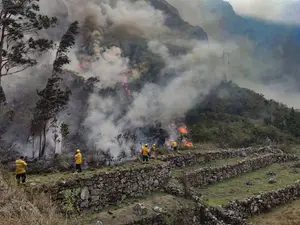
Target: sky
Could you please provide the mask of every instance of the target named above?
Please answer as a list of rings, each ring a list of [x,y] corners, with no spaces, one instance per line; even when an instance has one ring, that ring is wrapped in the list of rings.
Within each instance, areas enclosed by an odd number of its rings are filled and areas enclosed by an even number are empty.
[[[296,24],[300,24],[300,0],[226,0],[232,5],[236,13],[240,14],[245,15],[253,16],[258,18],[270,20],[277,22],[289,23]]]

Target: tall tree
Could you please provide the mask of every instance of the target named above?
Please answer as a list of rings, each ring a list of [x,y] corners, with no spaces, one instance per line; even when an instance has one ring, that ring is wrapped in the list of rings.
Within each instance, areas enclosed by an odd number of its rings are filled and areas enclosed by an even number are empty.
[[[49,17],[45,15],[39,14],[40,9],[38,3],[39,0],[1,0],[0,7],[0,104],[6,101],[5,95],[1,85],[2,77],[14,74],[22,71],[32,66],[36,65],[37,62],[36,57],[53,47],[53,42],[44,38],[38,37],[38,32],[56,25],[57,19],[53,17]]]
[[[46,147],[46,133],[47,125],[50,120],[55,120],[57,115],[60,111],[64,109],[68,102],[71,91],[67,88],[64,89],[61,84],[62,79],[59,75],[63,72],[63,66],[70,63],[70,60],[67,54],[72,46],[75,44],[75,36],[78,32],[78,22],[76,21],[70,25],[67,31],[63,36],[59,45],[53,65],[52,76],[48,80],[46,87],[42,90],[37,92],[39,99],[36,104],[36,106],[33,117],[32,125],[32,129],[39,132],[40,142],[40,152],[39,156],[40,158],[44,156]]]

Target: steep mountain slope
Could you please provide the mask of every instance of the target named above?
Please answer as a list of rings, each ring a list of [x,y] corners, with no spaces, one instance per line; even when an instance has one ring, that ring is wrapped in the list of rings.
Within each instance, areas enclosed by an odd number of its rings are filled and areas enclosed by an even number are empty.
[[[182,19],[177,9],[164,0],[150,0],[149,3],[157,9],[162,11],[166,14],[165,25],[172,29],[184,34],[188,37],[203,40],[208,40],[207,35],[202,28],[201,28],[197,26],[193,26],[188,23]]]
[[[248,89],[242,88],[231,82],[223,82],[208,95],[205,100],[187,114],[186,121],[192,131],[191,134],[195,142],[210,142],[219,143],[225,146],[235,147],[242,146],[249,146],[257,144],[264,144],[269,142],[282,143],[298,143],[300,135],[300,112],[284,105],[273,100],[268,100],[262,95]]]
[[[221,119],[229,117],[230,126],[234,126],[237,121],[243,123],[244,127],[250,126],[254,137],[259,135],[255,132],[253,120],[259,120],[263,127],[271,125],[282,136],[286,135],[293,140],[298,136],[298,127],[286,126],[286,117],[291,110],[276,103],[267,104],[261,95],[226,83],[219,85],[224,74],[219,62],[223,49],[222,43],[207,43],[207,35],[201,27],[192,25],[183,20],[176,9],[164,0],[138,1],[117,1],[105,3],[105,1],[88,1],[93,7],[98,9],[96,15],[88,6],[78,13],[72,1],[64,0],[56,0],[65,6],[55,5],[61,10],[53,10],[52,14],[62,21],[59,26],[47,34],[55,40],[61,31],[65,30],[65,25],[77,18],[82,26],[76,49],[70,53],[72,57],[72,65],[61,75],[64,80],[64,85],[70,88],[73,94],[66,110],[57,115],[58,119],[69,124],[70,132],[67,138],[57,138],[57,133],[49,127],[47,135],[47,150],[53,154],[59,141],[63,140],[65,152],[78,147],[85,151],[112,151],[117,158],[124,150],[131,155],[144,141],[165,143],[165,138],[176,139],[179,135],[172,125],[184,122],[184,117],[190,126],[201,123],[208,113],[216,113],[217,122],[206,126],[218,126]],[[43,85],[27,88],[22,97],[29,101],[27,108],[12,103],[25,100],[14,95],[10,99],[9,105],[16,113],[12,123],[6,126],[1,135],[8,143],[17,143],[19,150],[27,149],[26,155],[33,156],[32,151],[38,151],[38,135],[29,131],[32,113],[37,98],[35,89],[41,89]],[[236,16],[228,3],[223,9],[210,5],[212,11],[221,15],[229,15],[225,19],[234,23]],[[46,69],[42,70],[38,68],[33,73],[41,74],[45,81],[47,76]],[[223,32],[231,31],[233,36],[239,33],[224,26]],[[207,141],[207,139],[199,139],[194,137],[196,141]],[[149,11],[152,18],[144,17]],[[246,143],[238,143],[234,146],[244,145]],[[139,11],[133,18],[134,11]],[[78,1],[78,5],[86,3]],[[247,146],[255,142],[247,142]],[[141,21],[135,21],[138,17]]]
[[[298,54],[300,49],[299,36],[300,26],[282,24],[244,16],[240,16],[235,13],[232,7],[228,2],[221,0],[216,0],[212,1],[205,1],[204,7],[200,11],[202,10],[204,14],[208,11],[210,12],[210,16],[213,15],[215,19],[207,23],[205,27],[216,26],[213,24],[218,24],[220,29],[217,34],[210,33],[215,38],[222,41],[229,40],[239,36],[244,37],[254,42],[254,47],[253,52],[254,56],[261,60],[266,61],[266,57],[279,61],[282,65],[269,73],[264,81],[269,82],[269,79],[286,81],[290,76],[291,77],[299,82],[299,76],[297,76],[299,69],[299,59]],[[261,75],[266,77],[266,74]]]

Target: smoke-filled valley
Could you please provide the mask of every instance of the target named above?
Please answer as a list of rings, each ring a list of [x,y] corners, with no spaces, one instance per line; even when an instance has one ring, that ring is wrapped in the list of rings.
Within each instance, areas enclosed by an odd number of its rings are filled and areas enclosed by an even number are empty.
[[[40,0],[41,13],[58,18],[58,25],[45,31],[41,35],[57,43],[73,21],[79,21],[80,30],[76,38],[76,43],[68,55],[71,60],[61,75],[63,85],[69,88],[72,93],[66,109],[59,112],[54,126],[47,123],[47,154],[69,152],[79,148],[86,152],[109,152],[114,159],[125,154],[126,159],[134,156],[144,142],[164,144],[166,139],[175,140],[181,136],[177,128],[187,123],[190,127],[204,120],[202,113],[212,112],[238,115],[252,118],[269,119],[273,122],[276,115],[289,112],[288,108],[272,102],[267,105],[257,106],[257,111],[251,114],[247,107],[247,101],[254,105],[251,98],[261,102],[267,101],[261,96],[243,89],[237,89],[229,80],[245,87],[267,93],[274,82],[264,86],[264,79],[285,66],[281,58],[271,57],[267,54],[258,56],[254,54],[256,46],[254,40],[238,34],[223,39],[207,34],[200,26],[192,25],[182,19],[176,8],[164,0],[137,1],[123,0],[110,1],[106,0],[58,0],[52,1]],[[36,91],[44,88],[51,73],[51,65],[55,56],[55,51],[50,51],[39,58],[38,65],[14,75],[2,77],[2,84],[7,101],[7,105],[13,115],[10,123],[2,124],[1,135],[4,150],[8,148],[12,151],[17,151],[29,157],[38,157],[40,137],[30,130],[33,110],[38,99]],[[63,123],[67,124],[69,129],[67,138],[62,137],[59,127]],[[201,141],[195,132],[187,136],[190,140]],[[219,109],[223,99],[231,106]],[[236,99],[240,92],[246,93],[243,100]],[[294,101],[283,102],[293,107]],[[273,90],[269,97],[276,97]],[[220,26],[212,28],[222,30]],[[291,83],[290,77],[285,80]],[[236,106],[240,111],[233,110]],[[298,136],[298,130],[293,137]],[[241,101],[245,101],[241,107]]]

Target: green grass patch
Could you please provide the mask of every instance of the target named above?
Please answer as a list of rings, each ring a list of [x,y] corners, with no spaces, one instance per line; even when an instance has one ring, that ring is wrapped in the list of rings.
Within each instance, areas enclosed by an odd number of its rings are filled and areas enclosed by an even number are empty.
[[[214,206],[226,204],[231,200],[239,199],[243,199],[252,195],[258,194],[259,192],[263,192],[278,189],[290,184],[291,184],[300,178],[300,173],[294,173],[293,170],[294,170],[293,165],[296,163],[285,163],[281,164],[274,164],[262,169],[249,173],[244,174],[240,176],[227,180],[218,183],[212,186],[207,186],[200,189],[199,191],[202,195],[204,201],[208,204]],[[273,184],[268,183],[270,176],[266,174],[269,172],[276,172],[276,179],[277,183]],[[251,181],[254,185],[247,185],[246,182]]]
[[[60,180],[70,180],[78,178],[85,179],[86,179],[96,174],[102,173],[105,172],[114,172],[118,170],[121,170],[138,168],[150,165],[157,165],[162,164],[162,162],[157,160],[150,160],[148,164],[142,162],[136,161],[138,162],[129,162],[118,165],[112,166],[107,166],[102,168],[96,169],[83,170],[83,172],[78,174],[70,172],[52,173],[37,175],[28,175],[28,183],[45,184],[52,184]]]

